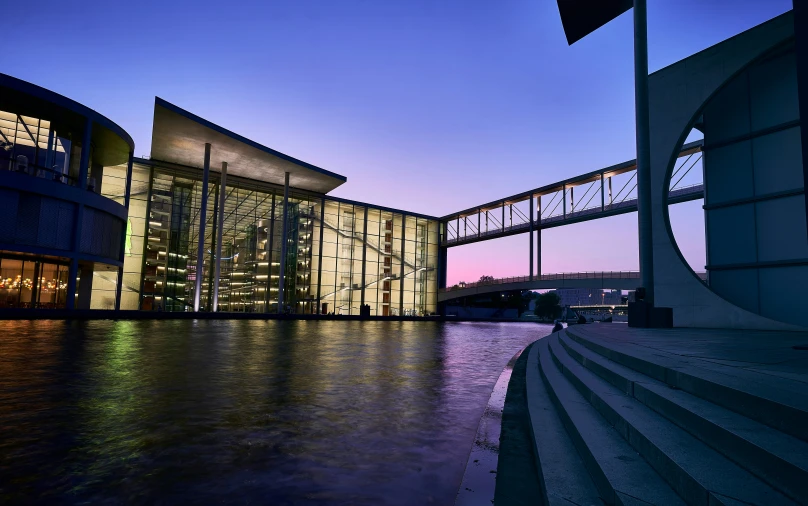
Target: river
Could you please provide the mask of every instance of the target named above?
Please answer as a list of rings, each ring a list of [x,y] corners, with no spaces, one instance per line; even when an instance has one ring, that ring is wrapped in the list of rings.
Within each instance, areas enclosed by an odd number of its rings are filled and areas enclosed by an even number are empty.
[[[0,322],[0,503],[271,504],[452,505],[481,416],[498,375],[515,352],[550,331],[552,326],[529,323],[482,323],[218,320],[106,321],[77,322],[39,321]]]

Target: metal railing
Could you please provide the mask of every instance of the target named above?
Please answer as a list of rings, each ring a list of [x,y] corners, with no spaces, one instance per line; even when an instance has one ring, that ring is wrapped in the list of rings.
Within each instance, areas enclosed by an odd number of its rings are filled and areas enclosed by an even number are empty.
[[[48,179],[72,186],[77,186],[77,179],[67,175],[60,170],[55,169],[15,160],[8,160],[7,170],[39,178]]]
[[[531,281],[530,276],[522,276],[498,278],[492,278],[474,282],[462,282],[438,291],[445,292],[483,286],[498,285],[514,283],[546,281],[582,280],[593,279],[606,279],[610,280],[619,279],[640,279],[640,271],[585,271],[583,272],[561,273],[549,273],[536,276]],[[705,282],[707,278],[707,273],[698,271],[697,275]]]
[[[544,225],[561,222],[573,219],[605,213],[621,209],[635,207],[637,203],[637,198],[615,202],[601,206],[600,204],[564,214],[556,214],[542,218],[534,223],[534,228],[538,230]],[[530,226],[529,222],[496,229],[490,229],[477,234],[476,232],[461,236],[450,237],[445,240],[445,244],[450,245],[461,242],[470,241],[493,236],[497,236],[508,232],[528,230]],[[670,190],[668,197],[672,199],[702,193],[704,188],[703,182]]]
[[[534,277],[533,281],[581,280],[588,279],[639,279],[640,275],[639,271],[603,271],[601,272],[593,271],[591,272],[555,273],[541,274],[541,277]],[[494,278],[475,282],[463,283],[459,283],[441,291],[447,291],[484,286],[514,283],[527,282],[531,281],[530,276],[515,276],[517,277]]]

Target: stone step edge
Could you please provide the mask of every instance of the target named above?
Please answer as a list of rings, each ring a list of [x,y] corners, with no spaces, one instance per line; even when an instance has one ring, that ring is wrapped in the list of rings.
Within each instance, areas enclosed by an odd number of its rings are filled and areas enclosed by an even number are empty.
[[[808,441],[808,412],[785,404],[720,383],[708,377],[668,367],[648,359],[610,348],[568,328],[566,332],[571,339],[601,356],[676,388],[738,413],[805,441]]]
[[[602,500],[609,505],[624,504],[624,495],[648,504],[686,504],[653,469],[587,401],[557,367],[551,357],[548,342],[553,336],[552,334],[536,343],[539,354],[539,371],[552,401],[556,408],[562,422],[596,487]],[[623,478],[630,476],[639,476],[640,480],[648,489],[638,491],[611,481],[621,479],[614,474],[621,474]],[[614,447],[619,448],[617,452],[608,449],[596,450],[600,445],[594,445],[596,438],[601,438]],[[574,415],[580,424],[591,425],[583,431],[573,420]],[[575,415],[571,410],[576,407],[584,413]],[[654,497],[650,497],[649,490],[653,491]],[[617,472],[615,466],[620,468]]]
[[[793,504],[778,491],[664,418],[649,408],[639,409],[642,404],[623,393],[617,397],[597,386],[612,390],[616,388],[581,365],[566,353],[558,339],[549,343],[550,353],[556,365],[598,412],[616,428],[618,433],[649,463],[688,504],[714,505],[722,503],[720,497],[729,495],[730,490],[714,490],[716,483],[710,484],[706,474],[698,472],[699,463],[706,459],[712,462],[714,468],[720,468],[721,475],[734,474],[736,483],[743,483],[754,496],[753,501],[760,504]],[[684,447],[691,450],[687,455],[699,454],[695,460],[681,460],[670,454],[671,447]],[[728,488],[726,482],[717,488]],[[666,450],[666,438],[674,438],[668,442]],[[766,503],[759,501],[766,497]]]
[[[538,341],[531,346],[526,365],[526,392],[530,430],[534,457],[543,498],[542,504],[568,506],[571,502],[575,504],[598,504],[600,500],[597,490],[563,423],[540,375]]]
[[[793,499],[808,504],[808,488],[803,484],[808,483],[808,466],[798,464],[791,460],[796,454],[808,455],[808,443],[723,407],[683,391],[671,389],[668,385],[621,365],[593,352],[572,339],[565,333],[559,335],[559,342],[570,357],[587,369],[677,425],[776,488],[782,490]],[[712,420],[703,411],[718,410],[725,417],[726,427]],[[779,438],[780,448],[790,448],[785,454],[766,445],[764,438]],[[744,426],[754,441],[735,432],[734,428]],[[700,412],[694,411],[693,407],[699,408],[704,405]]]

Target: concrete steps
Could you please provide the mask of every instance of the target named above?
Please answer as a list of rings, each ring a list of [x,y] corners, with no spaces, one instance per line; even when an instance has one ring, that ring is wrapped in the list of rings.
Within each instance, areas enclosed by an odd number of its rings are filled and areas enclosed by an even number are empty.
[[[596,338],[584,331],[573,328],[550,335],[533,346],[528,359],[527,380],[528,404],[537,459],[546,504],[597,504],[595,494],[606,504],[766,504],[808,504],[808,443],[779,428],[784,424],[766,425],[759,420],[768,416],[747,417],[748,406],[739,410],[727,409],[728,400],[717,403],[659,379],[668,377],[686,384],[689,376],[708,382],[709,376],[691,366],[682,377],[679,370],[666,370],[673,358]],[[744,383],[731,383],[737,398],[760,397],[775,403],[771,398],[760,396],[756,386],[743,390]],[[711,397],[729,382],[723,373],[721,385],[709,388]],[[798,408],[799,400],[786,406],[785,410]]]
[[[559,336],[559,342],[564,348],[567,354],[584,367],[686,431],[766,482],[802,503],[808,503],[808,443],[732,411],[651,378],[600,356],[571,339],[568,332]]]
[[[808,398],[805,394],[805,383],[787,381],[762,374],[716,363],[707,368],[686,357],[651,349],[645,349],[630,343],[623,343],[593,338],[592,332],[573,328],[565,330],[570,338],[605,358],[669,385],[700,397],[808,442]]]
[[[556,505],[569,506],[570,503],[580,505],[602,504],[596,489],[564,426],[541,378],[538,363],[540,342],[529,351],[526,372],[526,395],[533,442],[535,450],[536,468],[544,470],[540,475],[540,484],[547,505]]]

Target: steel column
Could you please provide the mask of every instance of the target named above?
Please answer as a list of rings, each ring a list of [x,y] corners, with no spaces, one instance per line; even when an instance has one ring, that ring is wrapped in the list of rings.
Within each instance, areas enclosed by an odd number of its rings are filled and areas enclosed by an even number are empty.
[[[212,302],[212,311],[217,313],[218,309],[219,281],[221,273],[221,264],[222,244],[224,217],[226,189],[227,167],[227,162],[222,162],[221,177],[219,187],[219,200],[218,204],[217,229],[214,279]]]
[[[287,236],[288,232],[288,203],[289,181],[290,172],[285,173],[284,191],[282,221],[282,227],[281,250],[279,280],[278,309],[279,313],[283,313],[284,309],[284,296],[285,274],[286,260],[288,245],[288,240]]]
[[[566,185],[563,185],[562,190],[562,202],[563,208],[562,206],[563,212],[563,218],[566,218],[567,210],[566,212],[567,206]]]
[[[406,222],[406,216],[402,214],[402,223],[401,246],[400,280],[400,289],[399,312],[399,316],[403,316],[404,290],[404,275],[405,253]]]
[[[605,209],[605,194],[604,179],[604,175],[602,172],[600,176],[601,190],[601,210],[604,211]]]
[[[641,285],[645,290],[645,300],[653,306],[654,300],[654,278],[651,193],[650,145],[648,73],[647,22],[647,9],[646,0],[634,0],[634,10],[635,90],[636,140],[637,150],[637,189],[639,248]]]
[[[321,289],[322,281],[321,277],[322,273],[322,264],[323,242],[325,211],[325,200],[324,196],[321,200],[321,206],[319,243],[318,262],[318,268],[317,301],[316,306],[317,314],[321,314]]]
[[[367,236],[367,232],[368,210],[367,206],[364,207],[363,228],[363,240],[362,257],[361,280],[360,305],[360,315],[365,302],[366,269]]]
[[[612,184],[612,178],[611,175],[608,179],[608,188],[609,202],[609,206],[611,207],[613,203]]]
[[[204,251],[205,229],[206,224],[207,198],[209,181],[211,144],[206,142],[205,146],[203,176],[201,195],[202,200],[200,205],[197,253],[197,261],[195,273],[195,287],[193,303],[194,312],[198,312],[200,308]]]
[[[264,312],[269,314],[270,308],[270,304],[272,269],[272,258],[274,235],[276,200],[276,196],[273,190],[272,195],[270,217],[269,224],[267,228],[267,241],[265,246],[266,250],[266,258],[268,266],[267,281],[265,292],[265,305]]]

